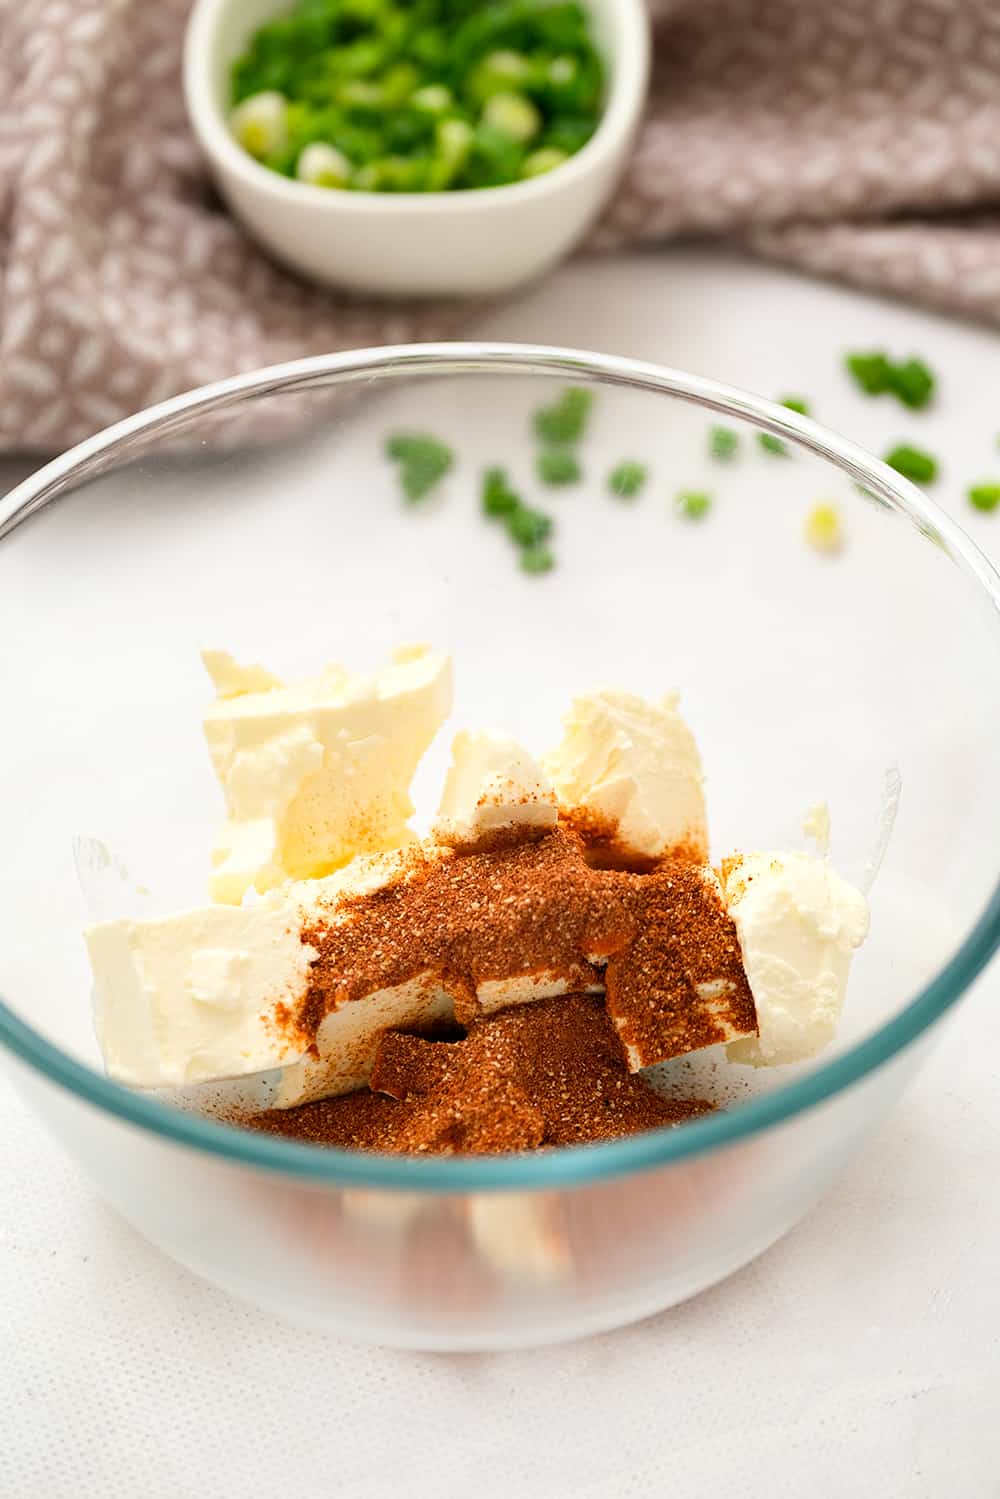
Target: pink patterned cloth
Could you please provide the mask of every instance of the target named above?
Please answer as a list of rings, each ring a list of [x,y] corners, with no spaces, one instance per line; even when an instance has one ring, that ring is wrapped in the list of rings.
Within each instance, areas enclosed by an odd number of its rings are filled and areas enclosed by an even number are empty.
[[[0,450],[58,449],[147,404],[205,381],[287,358],[368,344],[453,336],[469,313],[463,306],[381,304],[316,290],[277,268],[245,238],[214,196],[188,129],[178,77],[188,0],[0,0]],[[653,0],[657,56],[649,108],[634,158],[591,247],[658,242],[680,234],[724,235],[766,256],[1000,325],[1000,215],[988,211],[1000,202],[1000,3],[996,0]]]

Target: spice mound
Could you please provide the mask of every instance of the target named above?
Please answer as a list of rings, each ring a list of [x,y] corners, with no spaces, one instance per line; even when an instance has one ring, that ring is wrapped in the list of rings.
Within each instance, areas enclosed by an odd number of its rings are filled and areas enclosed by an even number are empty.
[[[629,1073],[615,1030],[599,999],[578,993],[508,1009],[472,1022],[463,1040],[437,1040],[389,1031],[380,1040],[369,1088],[347,1095],[233,1120],[247,1127],[315,1144],[384,1152],[424,1154],[499,1153],[604,1141],[696,1117],[712,1107],[704,1100],[663,1098],[641,1077]]]
[[[821,855],[759,850],[711,862],[701,756],[674,693],[653,702],[610,688],[578,696],[564,717],[562,739],[540,757],[508,737],[479,730],[457,733],[436,813],[422,838],[413,827],[412,778],[452,707],[451,662],[425,645],[408,645],[366,677],[331,663],[316,677],[287,682],[260,664],[241,664],[223,650],[204,653],[216,695],[205,716],[206,739],[226,813],[211,853],[210,903],[162,915],[98,922],[85,933],[94,976],[97,1035],[110,1075],[134,1088],[184,1088],[255,1076],[270,1113],[242,1124],[304,1139],[383,1151],[516,1152],[604,1139],[678,1121],[707,1107],[703,1102],[665,1102],[638,1074],[679,1057],[724,1045],[731,1067],[785,1066],[813,1056],[834,1039],[853,953],[868,932],[867,902]]]

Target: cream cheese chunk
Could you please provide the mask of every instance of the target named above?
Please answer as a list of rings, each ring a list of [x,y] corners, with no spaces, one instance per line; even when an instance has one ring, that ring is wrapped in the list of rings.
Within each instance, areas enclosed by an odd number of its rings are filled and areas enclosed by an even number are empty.
[[[655,705],[629,693],[604,691],[576,698],[564,722],[564,736],[560,746],[542,761],[562,806],[583,813],[616,829],[616,841],[627,851],[650,859],[682,846],[699,859],[707,856],[708,838],[701,759],[693,736],[677,709],[677,694],[670,695]]]
[[[356,1090],[370,1077],[379,1039],[387,1029],[418,1028],[455,1017],[455,1003],[467,997],[461,989],[454,993],[430,970],[395,986],[351,999],[333,1009],[317,1028],[315,1052],[308,1053],[274,1020],[279,1005],[293,1012],[305,996],[317,952],[304,938],[314,927],[351,921],[350,901],[410,875],[406,855],[396,851],[361,859],[323,879],[291,884],[243,907],[216,905],[156,918],[101,922],[84,932],[94,977],[96,1030],[109,1075],[139,1088],[177,1087],[281,1069],[273,1105],[283,1107]],[[565,976],[527,971],[498,980],[482,979],[475,995],[485,1012],[566,992],[570,985]],[[424,858],[453,858],[451,850],[424,845]],[[582,966],[577,988],[593,980]]]
[[[452,706],[450,659],[421,646],[398,650],[391,663],[369,678],[353,678],[334,665],[317,678],[285,685],[261,666],[241,667],[223,652],[206,651],[203,658],[219,693],[205,716],[204,728],[212,762],[226,798],[227,819],[213,847],[210,892],[213,900],[236,905],[251,886],[262,893],[288,880],[321,878],[358,855],[397,848],[412,838],[407,822],[414,810],[408,792],[417,765]]]
[[[96,1030],[109,1075],[137,1087],[181,1086],[262,1072],[296,1060],[301,1054],[283,1038],[271,1020],[277,1004],[295,1005],[305,992],[314,951],[302,942],[296,907],[276,893],[249,907],[213,906],[156,918],[99,923],[85,933],[94,978]]]
[[[755,852],[726,863],[722,881],[725,904],[736,928],[746,974],[757,1012],[758,1034],[731,1043],[727,1048],[729,1060],[757,1065],[782,1065],[813,1057],[834,1039],[843,1004],[852,955],[868,933],[869,916],[866,898],[821,859],[804,854]]]
[[[362,859],[324,879],[293,884],[242,907],[215,905],[156,918],[101,922],[84,931],[95,984],[95,1016],[98,1038],[109,1075],[139,1088],[188,1085],[283,1069],[294,1077],[311,1060],[275,1018],[280,1006],[292,1013],[306,994],[317,951],[302,938],[319,911],[326,925],[343,918],[342,902],[374,891],[400,876],[399,855],[389,853]],[[386,1003],[387,990],[348,1005],[327,1020],[329,1048],[322,1061],[330,1075],[329,1093],[349,1091],[367,1080],[379,1035],[388,1027],[423,1022],[426,1008],[424,988],[415,985],[410,995],[399,995],[394,1006]],[[336,1014],[349,1012],[349,1018],[337,1025]]]
[[[436,841],[458,847],[473,845],[500,831],[509,829],[544,830],[554,827],[559,819],[554,790],[538,763],[514,740],[485,733],[461,732],[453,741],[451,762],[432,835]]]

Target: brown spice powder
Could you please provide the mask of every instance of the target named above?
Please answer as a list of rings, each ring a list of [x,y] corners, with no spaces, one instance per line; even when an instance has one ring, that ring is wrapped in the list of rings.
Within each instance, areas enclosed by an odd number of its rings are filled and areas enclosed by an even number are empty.
[[[756,1011],[744,970],[735,928],[705,870],[681,858],[665,861],[652,875],[632,880],[630,905],[634,935],[627,947],[609,960],[605,977],[607,1010],[628,1053],[641,1067],[712,1045],[756,1029]],[[712,985],[711,998],[697,992],[699,985]]]
[[[295,1013],[283,1011],[273,1018],[302,1047],[314,1047],[319,1026],[331,1010],[430,972],[455,1000],[457,1018],[468,1024],[480,1013],[475,991],[484,981],[554,974],[568,991],[607,987],[607,1006],[633,1070],[755,1030],[755,1011],[742,966],[735,930],[710,875],[684,855],[664,859],[651,874],[590,867],[582,837],[562,826],[546,836],[520,845],[461,854],[410,850],[396,881],[367,894],[341,900],[325,914],[321,907],[301,938],[317,950],[306,995]]]
[[[321,907],[301,938],[318,952],[305,998],[290,1022],[298,1044],[312,1045],[324,1016],[338,1006],[433,971],[472,992],[480,982],[548,971],[560,975],[570,989],[601,983],[588,958],[604,957],[620,949],[630,937],[631,925],[623,893],[605,884],[603,875],[588,868],[579,837],[558,828],[544,838],[506,848],[430,858],[417,847],[409,856],[400,879],[370,893],[338,902],[334,919],[325,919]]]
[[[382,1039],[370,1090],[241,1119],[245,1126],[312,1143],[394,1153],[496,1153],[607,1140],[678,1122],[706,1112],[711,1106],[702,1100],[665,1099],[627,1070],[614,1029],[599,1000],[583,995],[573,995],[519,1006],[476,1021],[465,1040],[444,1043],[391,1032]]]

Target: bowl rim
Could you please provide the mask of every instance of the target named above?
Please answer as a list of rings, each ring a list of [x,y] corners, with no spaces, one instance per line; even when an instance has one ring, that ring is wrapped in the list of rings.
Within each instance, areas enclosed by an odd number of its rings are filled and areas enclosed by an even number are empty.
[[[684,1124],[610,1142],[515,1156],[415,1158],[330,1149],[244,1130],[177,1109],[151,1095],[134,1092],[70,1056],[33,1029],[0,998],[0,1044],[42,1078],[91,1105],[171,1143],[299,1181],[439,1193],[566,1188],[672,1164],[743,1141],[815,1107],[861,1081],[913,1043],[958,1001],[1000,945],[1000,870],[991,897],[955,951],[927,983],[879,1029],[807,1075],[734,1107]],[[630,358],[541,345],[466,342],[402,345],[310,357],[234,376],[181,394],[115,424],[55,458],[0,499],[0,540],[59,497],[66,489],[108,468],[110,458],[125,457],[149,436],[177,431],[190,417],[274,393],[423,375],[534,375],[624,387],[676,397],[724,416],[740,418],[829,462],[918,527],[980,589],[1000,622],[1000,574],[966,533],[918,489],[846,437],[773,402],[711,379]]]
[[[359,215],[453,211],[460,214],[536,200],[570,186],[615,153],[634,130],[644,102],[650,67],[650,21],[644,0],[609,0],[608,10],[616,12],[621,29],[621,50],[613,65],[605,106],[590,141],[558,167],[535,178],[488,188],[397,193],[332,189],[288,178],[264,166],[240,147],[231,134],[214,96],[209,74],[212,44],[221,13],[239,0],[197,0],[187,23],[183,54],[183,87],[189,119],[202,149],[223,174],[230,174],[252,191],[269,193],[277,202]]]

